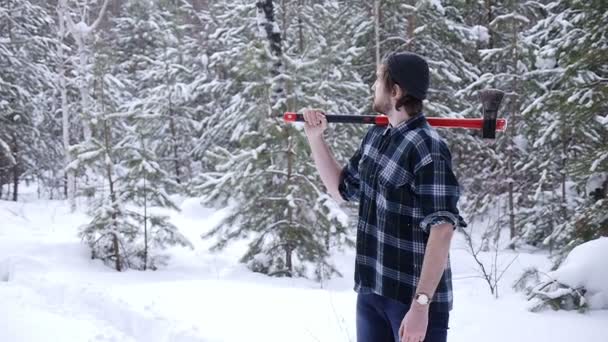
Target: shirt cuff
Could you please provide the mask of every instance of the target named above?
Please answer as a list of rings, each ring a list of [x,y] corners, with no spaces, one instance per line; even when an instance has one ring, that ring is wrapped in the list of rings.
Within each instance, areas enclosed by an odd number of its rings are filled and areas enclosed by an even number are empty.
[[[452,224],[455,228],[458,226],[466,226],[462,218],[448,211],[439,211],[425,217],[420,223],[420,227],[424,232],[429,233],[432,227],[440,224],[447,223]]]

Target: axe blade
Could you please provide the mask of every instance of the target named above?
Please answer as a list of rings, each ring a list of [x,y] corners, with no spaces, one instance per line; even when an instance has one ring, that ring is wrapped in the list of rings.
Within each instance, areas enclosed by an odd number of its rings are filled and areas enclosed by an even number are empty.
[[[496,126],[498,111],[501,104],[504,96],[504,92],[500,90],[496,89],[485,89],[480,91],[479,95],[482,106],[483,119],[482,138],[487,139],[495,139],[496,133]]]

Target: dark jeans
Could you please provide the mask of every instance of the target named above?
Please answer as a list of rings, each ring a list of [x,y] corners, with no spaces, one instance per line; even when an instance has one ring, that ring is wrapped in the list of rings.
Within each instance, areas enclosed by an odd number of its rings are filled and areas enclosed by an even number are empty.
[[[399,342],[399,329],[403,319],[409,308],[409,306],[391,299],[374,294],[358,294],[357,301],[356,325],[357,333],[357,342]],[[449,312],[436,312],[431,309],[429,313],[429,321],[426,336],[424,342],[446,342],[449,318]]]

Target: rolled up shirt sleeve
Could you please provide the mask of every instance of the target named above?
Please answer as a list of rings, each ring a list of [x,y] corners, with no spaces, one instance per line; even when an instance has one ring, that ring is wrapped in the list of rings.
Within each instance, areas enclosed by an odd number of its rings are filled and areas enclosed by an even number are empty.
[[[427,158],[420,159],[415,171],[414,190],[422,210],[423,219],[420,223],[420,228],[428,234],[432,227],[445,223],[452,224],[454,228],[459,227],[466,227],[464,220],[459,214],[457,206],[460,195],[460,187],[456,177],[453,172],[451,167],[451,163],[441,158],[431,158],[428,155]]]

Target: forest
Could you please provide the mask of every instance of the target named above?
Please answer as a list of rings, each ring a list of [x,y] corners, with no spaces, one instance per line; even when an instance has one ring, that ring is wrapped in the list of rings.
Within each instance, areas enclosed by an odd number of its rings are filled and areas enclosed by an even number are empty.
[[[72,211],[84,207],[92,219],[78,231],[94,258],[115,269],[157,269],[166,260],[163,250],[170,245],[190,246],[191,242],[155,208],[176,209],[175,196],[197,197],[207,207],[232,208],[228,217],[201,238],[214,238],[212,250],[219,251],[241,238],[250,241],[240,260],[251,270],[274,276],[321,278],[338,273],[330,257],[332,249],[354,246],[354,228],[347,219],[356,215],[356,205],[338,206],[325,190],[316,171],[302,126],[284,123],[282,113],[316,107],[333,114],[370,114],[376,68],[391,52],[412,51],[428,59],[431,70],[431,86],[424,113],[427,117],[474,118],[482,115],[478,91],[492,87],[506,92],[499,116],[508,119],[508,128],[493,141],[483,140],[479,132],[461,129],[438,129],[452,150],[455,168],[464,193],[459,206],[466,220],[491,220],[483,240],[487,247],[502,236],[513,250],[528,246],[547,250],[557,263],[575,246],[608,234],[608,2],[599,0],[501,1],[377,0],[371,1],[251,0],[0,0],[0,200],[19,201],[21,184],[37,184],[38,198],[67,200]],[[337,159],[345,163],[360,143],[366,128],[361,125],[333,124],[325,135]]]

